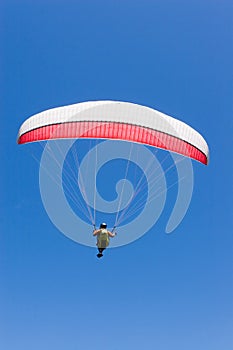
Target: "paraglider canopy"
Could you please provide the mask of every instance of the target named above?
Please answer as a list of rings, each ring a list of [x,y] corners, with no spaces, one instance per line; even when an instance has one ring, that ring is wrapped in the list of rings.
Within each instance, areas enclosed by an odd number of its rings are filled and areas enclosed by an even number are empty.
[[[183,122],[151,108],[127,102],[109,101],[90,101],[62,107],[55,108],[42,112],[31,117],[24,122],[19,130],[18,139],[18,144],[52,139],[69,138],[92,138],[115,139],[140,143],[157,147],[181,154],[188,157],[196,160],[204,164],[208,164],[209,153],[207,144],[203,137],[195,130]]]

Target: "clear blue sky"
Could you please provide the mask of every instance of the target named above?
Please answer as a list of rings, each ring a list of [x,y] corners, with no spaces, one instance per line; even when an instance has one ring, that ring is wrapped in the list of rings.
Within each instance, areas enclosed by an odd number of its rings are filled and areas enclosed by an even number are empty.
[[[6,350],[47,350],[112,349],[207,350],[232,349],[233,306],[232,257],[233,230],[232,209],[232,104],[233,19],[232,2],[227,0],[185,1],[178,0],[72,1],[27,1],[5,0],[0,3],[1,23],[1,124],[3,130],[0,141],[1,158],[0,277],[0,348]],[[168,217],[166,212],[162,215],[155,228],[132,244],[107,251],[103,260],[96,260],[95,249],[76,244],[57,231],[49,219],[41,202],[38,179],[38,165],[33,158],[29,147],[15,144],[19,126],[29,116],[50,107],[99,99],[123,100],[147,105],[183,120],[201,132],[210,146],[210,163],[208,167],[194,162],[195,187],[190,207],[183,221],[172,235],[166,235],[164,231]]]

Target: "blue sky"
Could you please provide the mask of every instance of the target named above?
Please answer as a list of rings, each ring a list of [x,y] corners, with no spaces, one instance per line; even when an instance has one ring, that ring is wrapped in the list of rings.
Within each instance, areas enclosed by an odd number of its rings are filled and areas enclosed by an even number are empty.
[[[232,349],[233,304],[232,261],[233,226],[232,215],[232,61],[233,57],[232,34],[232,3],[228,1],[132,1],[19,1],[1,1],[1,120],[3,131],[1,139],[1,166],[0,303],[0,347],[5,350],[52,349],[158,349],[162,350],[201,349]],[[129,101],[152,107],[185,121],[204,135],[210,147],[210,163],[208,167],[194,162],[194,191],[192,201],[184,220],[171,236],[164,233],[169,214],[165,211],[154,228],[132,244],[107,251],[103,260],[96,260],[95,249],[76,244],[60,233],[48,218],[40,197],[38,174],[39,168],[33,157],[32,146],[17,146],[16,139],[19,126],[28,116],[52,107],[99,99],[107,99]]]

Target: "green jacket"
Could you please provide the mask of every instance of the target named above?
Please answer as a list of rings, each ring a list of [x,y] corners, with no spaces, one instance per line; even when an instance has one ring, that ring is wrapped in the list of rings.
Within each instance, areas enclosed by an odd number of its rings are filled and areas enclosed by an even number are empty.
[[[100,233],[98,233],[97,240],[97,244],[98,248],[106,248],[109,244],[109,239],[108,230],[106,229],[100,229]]]

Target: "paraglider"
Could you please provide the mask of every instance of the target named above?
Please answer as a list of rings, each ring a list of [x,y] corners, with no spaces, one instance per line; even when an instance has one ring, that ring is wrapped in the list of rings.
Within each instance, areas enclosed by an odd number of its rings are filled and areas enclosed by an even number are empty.
[[[111,232],[107,230],[107,225],[106,223],[102,223],[99,228],[100,229],[94,230],[93,235],[93,236],[97,236],[97,245],[99,253],[97,255],[98,258],[101,258],[103,255],[103,251],[108,247],[109,243],[109,237],[115,237],[116,233]]]
[[[17,142],[23,144],[40,141],[71,139],[95,139],[127,141],[131,143],[146,145],[162,149],[190,158],[207,165],[209,160],[209,152],[207,143],[201,135],[191,127],[183,122],[151,108],[136,104],[127,102],[111,101],[91,101],[60,107],[50,109],[37,114],[27,119],[21,126],[19,130]],[[94,231],[94,236],[97,236],[98,257],[103,257],[102,251],[109,245],[109,237],[115,237],[114,233],[107,230],[107,226],[100,226],[100,229]],[[95,228],[95,217],[90,214],[90,221]],[[117,218],[114,226],[118,227],[119,221]],[[152,223],[148,223],[151,228]]]

